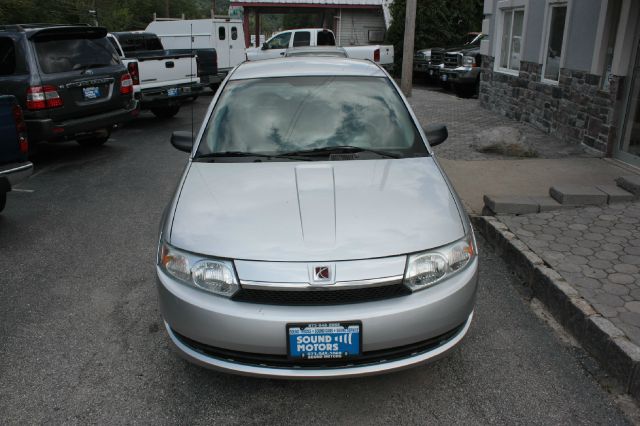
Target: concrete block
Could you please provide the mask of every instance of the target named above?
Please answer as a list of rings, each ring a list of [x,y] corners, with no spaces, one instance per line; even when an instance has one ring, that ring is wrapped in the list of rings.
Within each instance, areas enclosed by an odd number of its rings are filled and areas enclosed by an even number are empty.
[[[593,186],[571,185],[558,185],[550,188],[549,192],[552,198],[564,205],[568,204],[573,205],[590,205],[607,204],[607,195]]]
[[[624,176],[616,178],[616,183],[618,186],[631,193],[636,197],[640,197],[640,176],[636,175],[627,175],[629,176]]]
[[[599,185],[595,187],[604,193],[608,195],[607,203],[611,204],[612,203],[623,202],[630,201],[634,199],[634,195],[618,186],[614,185]]]
[[[554,199],[550,197],[542,196],[534,196],[530,198],[537,203],[539,207],[539,212],[544,212],[561,209],[564,207]]]
[[[492,211],[497,214],[517,214],[538,213],[538,204],[529,197],[523,196],[498,196],[486,195],[483,197],[485,205]]]

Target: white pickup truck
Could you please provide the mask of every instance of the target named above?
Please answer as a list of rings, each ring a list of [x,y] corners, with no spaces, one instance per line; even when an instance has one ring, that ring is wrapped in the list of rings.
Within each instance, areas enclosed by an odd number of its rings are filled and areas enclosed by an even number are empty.
[[[175,52],[164,50],[161,41],[155,34],[142,32],[117,32],[107,35],[127,66],[134,84],[139,83],[140,87],[139,101],[141,109],[148,109],[159,118],[170,118],[177,114],[183,101],[198,95],[204,89],[198,76],[198,66],[196,55],[189,52]]]
[[[247,60],[258,60],[274,58],[284,56],[288,48],[323,46],[336,46],[335,37],[332,31],[320,28],[312,28],[310,29],[300,29],[284,31],[276,34],[269,39],[259,48],[250,48],[246,50]],[[394,63],[394,49],[392,45],[364,45],[362,46],[342,46],[350,58],[359,59],[366,59],[377,63],[388,69],[392,67]]]

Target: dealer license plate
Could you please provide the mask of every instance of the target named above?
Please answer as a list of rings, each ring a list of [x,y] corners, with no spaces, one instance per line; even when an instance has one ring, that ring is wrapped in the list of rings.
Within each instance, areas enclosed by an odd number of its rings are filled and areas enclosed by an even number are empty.
[[[83,96],[85,100],[90,100],[99,98],[101,96],[101,92],[99,87],[85,87],[81,90],[83,90]]]
[[[168,96],[172,97],[173,96],[177,96],[178,94],[178,88],[169,88],[167,91]]]
[[[287,326],[288,342],[288,353],[291,358],[307,360],[342,359],[360,355],[361,349],[361,323],[320,323],[318,324],[292,324]]]

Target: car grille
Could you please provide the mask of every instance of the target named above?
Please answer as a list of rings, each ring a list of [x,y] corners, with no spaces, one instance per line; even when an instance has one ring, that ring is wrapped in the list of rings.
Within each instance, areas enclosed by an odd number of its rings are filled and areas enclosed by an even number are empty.
[[[271,290],[242,289],[233,296],[233,300],[241,302],[261,304],[293,306],[300,305],[310,306],[315,305],[336,305],[360,303],[387,299],[404,296],[411,294],[411,290],[402,284],[396,284],[377,287],[367,287],[360,289],[330,290],[275,291],[277,290]]]
[[[380,350],[363,352],[359,357],[340,360],[292,360],[286,355],[260,354],[236,351],[214,347],[198,342],[180,334],[172,329],[173,334],[184,344],[196,351],[208,356],[236,363],[263,367],[282,368],[317,368],[321,367],[336,368],[389,362],[426,352],[431,351],[445,344],[459,334],[465,325],[464,323],[452,330],[433,338],[404,346]]]
[[[441,52],[433,52],[432,50],[431,57],[431,64],[434,65],[439,65],[443,63],[444,54]]]
[[[445,66],[452,67],[456,67],[460,66],[461,62],[461,55],[457,54],[446,54],[444,57],[444,62]]]

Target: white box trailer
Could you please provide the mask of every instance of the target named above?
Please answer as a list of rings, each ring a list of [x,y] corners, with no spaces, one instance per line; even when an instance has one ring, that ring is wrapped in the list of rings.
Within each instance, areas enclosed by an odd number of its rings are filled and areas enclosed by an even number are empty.
[[[237,65],[245,61],[245,45],[243,24],[242,20],[216,18],[214,19],[197,19],[193,20],[169,19],[155,20],[147,26],[146,31],[154,33],[160,37],[165,49],[196,49],[215,48],[217,53],[218,67],[219,73],[226,74]]]

